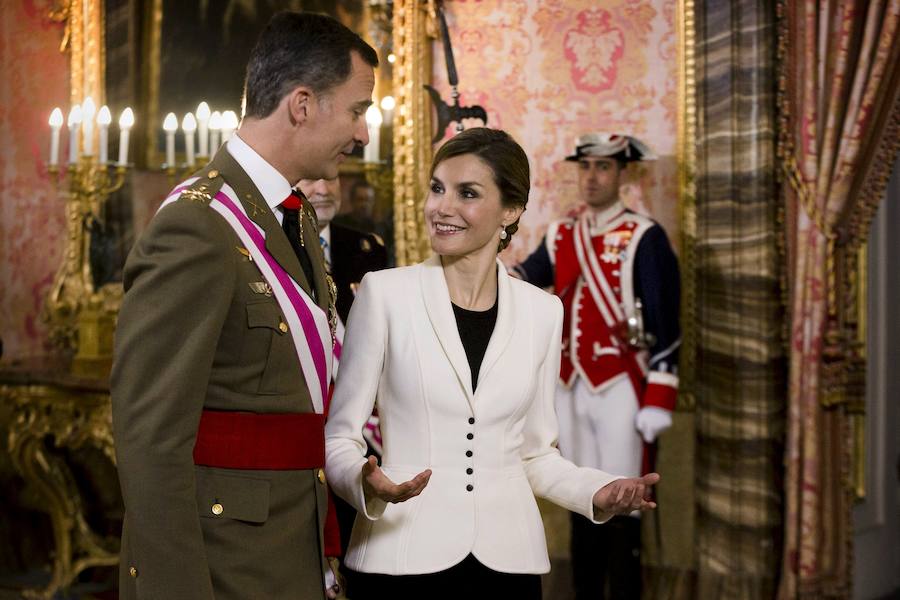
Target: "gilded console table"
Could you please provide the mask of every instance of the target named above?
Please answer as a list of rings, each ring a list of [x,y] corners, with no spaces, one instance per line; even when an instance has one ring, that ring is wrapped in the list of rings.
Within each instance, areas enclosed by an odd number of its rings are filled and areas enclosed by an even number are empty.
[[[114,451],[111,427],[111,411],[107,381],[72,376],[66,372],[66,367],[47,360],[34,360],[0,364],[0,422],[14,469],[24,480],[41,504],[35,508],[50,515],[53,534],[52,572],[50,581],[45,588],[26,591],[25,596],[31,598],[51,598],[57,590],[68,587],[83,570],[91,567],[115,565],[118,561],[118,540],[104,539],[92,530],[85,516],[86,507],[71,467],[60,450],[78,450],[93,447],[114,464]]]

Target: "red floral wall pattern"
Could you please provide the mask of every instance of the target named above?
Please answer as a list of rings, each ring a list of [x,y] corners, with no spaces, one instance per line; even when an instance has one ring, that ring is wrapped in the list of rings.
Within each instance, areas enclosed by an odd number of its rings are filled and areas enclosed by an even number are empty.
[[[0,292],[0,332],[4,345],[4,357],[34,355],[42,351],[46,336],[39,315],[45,297],[61,259],[65,231],[63,203],[49,177],[46,166],[50,137],[47,121],[53,106],[68,104],[69,82],[68,54],[61,53],[62,25],[49,21],[43,1],[4,2],[0,31],[0,125]]]
[[[595,0],[451,0],[444,3],[460,81],[461,103],[483,105],[488,112],[489,126],[509,131],[524,147],[532,163],[532,189],[528,207],[511,247],[502,256],[509,264],[524,259],[540,241],[548,222],[562,215],[577,202],[576,168],[562,159],[572,152],[576,135],[591,131],[610,131],[633,134],[649,144],[660,160],[631,166],[622,193],[628,205],[659,220],[675,244],[678,238],[677,177],[675,158],[677,123],[677,36],[675,20],[676,0],[611,0],[600,7]],[[450,99],[442,45],[434,43],[434,81],[444,98]]]

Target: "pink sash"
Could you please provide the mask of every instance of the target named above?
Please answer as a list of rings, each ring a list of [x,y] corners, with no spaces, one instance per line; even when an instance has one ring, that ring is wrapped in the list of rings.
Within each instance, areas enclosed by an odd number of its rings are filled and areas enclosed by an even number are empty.
[[[265,248],[265,232],[248,217],[240,201],[231,187],[225,183],[210,201],[209,206],[223,217],[239,237],[266,281],[270,286],[287,323],[315,411],[323,413],[331,377],[333,350],[331,346],[332,338],[326,314],[288,274]],[[198,178],[192,178],[173,189],[160,208],[177,199]]]

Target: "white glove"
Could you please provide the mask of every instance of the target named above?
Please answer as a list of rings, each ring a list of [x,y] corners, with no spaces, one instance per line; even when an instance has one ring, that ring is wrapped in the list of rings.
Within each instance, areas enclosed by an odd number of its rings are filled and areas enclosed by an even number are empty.
[[[646,443],[653,443],[659,434],[671,427],[672,423],[672,416],[671,411],[655,406],[645,406],[639,410],[636,416],[635,423],[636,428]]]

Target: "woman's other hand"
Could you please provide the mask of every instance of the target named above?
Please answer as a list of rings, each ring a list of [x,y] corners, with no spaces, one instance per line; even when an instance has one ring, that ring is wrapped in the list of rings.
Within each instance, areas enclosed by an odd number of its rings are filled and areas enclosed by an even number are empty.
[[[650,473],[641,477],[620,479],[614,481],[599,489],[593,496],[593,504],[597,512],[605,516],[618,515],[626,515],[636,510],[650,510],[656,508],[656,503],[647,499],[652,488],[660,479],[660,475],[656,473]]]
[[[370,456],[367,461],[362,467],[362,475],[364,491],[367,498],[378,498],[385,502],[394,503],[403,502],[420,494],[429,481],[432,472],[429,468],[420,473],[410,480],[396,485],[387,477],[379,466],[375,456]]]

